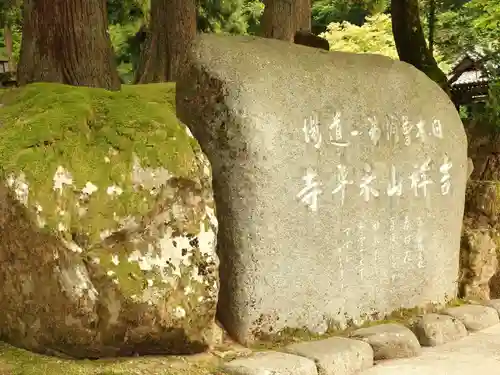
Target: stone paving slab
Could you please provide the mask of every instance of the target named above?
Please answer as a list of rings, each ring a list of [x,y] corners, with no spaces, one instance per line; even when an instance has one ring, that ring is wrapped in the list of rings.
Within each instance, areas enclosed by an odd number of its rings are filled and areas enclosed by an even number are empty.
[[[500,374],[500,323],[483,331],[472,333],[462,339],[439,346],[422,348],[422,352],[420,356],[412,358],[391,360],[381,362],[368,370],[360,372],[359,375],[475,375],[479,374],[484,375],[496,375]]]
[[[426,314],[418,320],[414,331],[422,346],[436,346],[455,341],[460,339],[468,335],[465,325],[459,320],[451,316],[436,314]]]
[[[488,302],[487,300],[486,305],[495,309],[496,309],[499,314],[500,314],[500,299],[494,299],[489,301]]]
[[[355,330],[351,336],[354,338],[360,339],[368,343],[372,346],[374,353],[374,360],[401,358],[412,357],[419,355],[421,348],[419,341],[412,331],[400,324],[381,324],[374,326]]]
[[[370,368],[373,364],[374,356],[371,346],[367,343],[357,340],[338,337],[334,337],[328,339],[294,344],[290,345],[285,348],[287,352],[305,357],[315,361],[319,375],[351,375],[363,370]]]
[[[225,365],[222,369],[226,374],[233,375],[318,375],[316,365],[313,360],[303,357],[285,353],[269,351],[271,352],[264,352],[256,353],[247,358],[243,358],[232,361]]]
[[[479,331],[500,323],[499,315],[496,309],[492,307],[480,305],[463,305],[456,307],[451,307],[444,310],[443,314],[452,316],[461,321],[469,331]]]

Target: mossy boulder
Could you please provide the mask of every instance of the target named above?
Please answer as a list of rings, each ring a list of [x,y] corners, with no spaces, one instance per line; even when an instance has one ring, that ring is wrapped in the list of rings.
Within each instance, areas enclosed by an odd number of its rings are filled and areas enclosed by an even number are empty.
[[[52,84],[35,84],[2,92],[0,96],[0,278],[0,335],[6,342],[37,352],[81,358],[95,358],[121,355],[200,352],[210,345],[218,291],[218,260],[215,252],[217,223],[214,213],[210,165],[189,130],[177,120],[173,106],[175,87],[167,84],[126,86],[119,92]]]

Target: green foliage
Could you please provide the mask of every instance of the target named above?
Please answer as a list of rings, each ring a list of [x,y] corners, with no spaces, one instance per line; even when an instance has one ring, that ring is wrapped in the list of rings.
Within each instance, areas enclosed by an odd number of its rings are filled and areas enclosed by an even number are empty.
[[[312,14],[312,27],[315,32],[321,32],[325,31],[328,25],[333,22],[341,23],[345,21],[358,26],[363,25],[367,16],[380,13],[386,10],[390,0],[313,0],[311,12]]]
[[[110,23],[109,32],[117,60],[119,73],[124,83],[130,83],[133,79],[134,73],[140,54],[140,45],[135,36],[142,26],[148,24],[150,0],[108,0],[108,15]],[[198,7],[198,17],[197,22],[199,31],[208,32],[238,34],[253,34],[258,27],[260,17],[263,11],[263,4],[257,0],[207,0],[200,3]]]
[[[149,18],[150,4],[150,0],[107,0],[108,20],[110,24],[109,28],[109,32],[113,48],[115,52],[118,68],[118,72],[121,78],[124,83],[131,83],[133,79],[135,67],[139,58],[140,47],[134,43],[134,37],[139,30],[142,24],[146,24]]]
[[[465,50],[481,48],[482,50],[494,53],[500,51],[499,26],[500,28],[500,3],[496,0],[472,0],[461,6],[457,6],[439,15],[436,36],[436,42],[447,58],[452,59]]]
[[[143,22],[139,19],[125,24],[111,24],[109,27],[109,33],[116,57],[119,75],[125,83],[131,83],[133,79],[135,67],[139,58],[139,48],[133,40],[136,34],[139,30]]]
[[[390,25],[390,18],[387,16],[390,0],[312,0],[312,20],[313,32],[317,33],[324,32],[333,50],[339,50],[363,53],[378,53],[397,58]],[[478,46],[489,52],[500,51],[499,27],[500,23],[500,2],[496,0],[436,0],[437,19],[435,37],[435,56],[440,63],[440,67],[445,68],[460,54],[466,49]],[[109,31],[119,66],[120,76],[129,83],[139,56],[140,45],[134,37],[141,26],[148,24],[150,5],[150,0],[106,0],[108,9]],[[264,6],[262,0],[198,0],[198,31],[205,32],[240,34],[253,34],[257,33]],[[0,0],[0,21],[12,28],[14,58],[18,58],[20,48],[22,17],[22,0]],[[419,0],[421,7],[421,19],[426,33],[427,16],[430,0]],[[0,24],[0,54],[5,48],[2,28]]]
[[[22,0],[0,0],[0,21],[2,28],[4,24],[10,25],[17,24],[21,25],[22,13]]]
[[[16,23],[11,26],[11,27],[13,46],[13,56],[16,62],[17,60],[18,62],[21,47],[22,33],[22,26],[20,23]]]
[[[473,116],[475,120],[482,124],[485,124],[485,126],[491,126],[498,131],[500,128],[500,82],[496,81],[490,85],[488,98],[483,108],[479,111],[474,111]]]
[[[0,0],[0,22],[1,26],[0,31],[0,47],[2,58],[8,59],[6,48],[4,33],[5,31],[4,26],[8,27],[11,31],[12,37],[12,41],[13,57],[16,62],[19,56],[22,33],[22,0]]]
[[[22,32],[22,27],[19,23],[15,23],[10,26],[11,27],[13,46],[13,56],[15,61],[18,61],[21,46]],[[5,42],[4,34],[4,30],[2,28],[0,31],[0,54],[2,58],[7,58]]]
[[[496,0],[473,0],[466,4],[465,8],[471,20],[471,24],[480,42],[486,45],[490,49],[498,50],[500,45],[499,35],[500,37],[500,3]]]
[[[372,16],[368,16],[363,26],[358,26],[345,21],[341,23],[332,23],[327,27],[327,31],[320,35],[329,41],[331,50],[360,53],[376,53],[397,59],[398,57],[392,33],[390,16],[385,14],[379,14]]]
[[[472,29],[469,27],[467,19],[462,15],[455,11],[447,11],[438,16],[435,39],[436,45],[440,46],[444,52],[447,58],[451,60],[464,51],[464,47],[470,44],[474,39],[472,35]]]
[[[367,53],[380,54],[394,59],[398,59],[398,54],[396,49],[392,31],[391,17],[386,14],[380,13],[375,15],[366,17],[365,23],[361,26],[354,25],[348,22],[336,23],[331,23],[328,27],[326,32],[320,35],[329,41],[331,50],[359,53]],[[447,71],[449,66],[440,51],[436,49],[435,57],[440,67],[443,71]]]
[[[110,24],[124,24],[137,21],[139,19],[144,19],[148,17],[149,10],[150,0],[107,0],[108,20]]]
[[[259,20],[264,8],[263,3],[258,0],[207,0],[199,3],[198,10],[198,29],[203,32],[242,34],[254,33],[259,24]]]

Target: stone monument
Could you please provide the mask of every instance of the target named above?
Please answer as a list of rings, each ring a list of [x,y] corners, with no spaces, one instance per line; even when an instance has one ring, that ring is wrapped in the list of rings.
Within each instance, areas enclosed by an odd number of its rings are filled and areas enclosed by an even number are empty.
[[[218,315],[227,330],[242,343],[248,343],[263,335],[278,333],[286,328],[302,328],[322,333],[330,326],[343,326],[353,321],[377,318],[403,307],[408,308],[442,302],[456,295],[460,238],[467,168],[466,136],[459,115],[445,93],[424,74],[408,64],[377,55],[328,52],[275,40],[246,37],[203,35],[194,42],[183,74],[177,84],[177,116],[190,127],[212,164],[217,215],[220,224],[218,250],[221,261],[221,287]]]

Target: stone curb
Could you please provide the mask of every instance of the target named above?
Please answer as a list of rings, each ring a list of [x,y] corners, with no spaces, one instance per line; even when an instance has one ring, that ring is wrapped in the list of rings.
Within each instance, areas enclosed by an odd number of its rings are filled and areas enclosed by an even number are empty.
[[[411,329],[402,324],[385,323],[353,331],[348,337],[335,337],[292,344],[274,351],[256,352],[245,358],[240,358],[226,363],[221,369],[225,374],[236,375],[355,375],[373,366],[376,362],[391,359],[415,357],[421,353],[421,346],[437,346],[463,338],[471,332],[476,332],[500,323],[500,299],[482,302],[482,304],[468,304],[444,309],[441,313],[431,313],[418,316]]]

